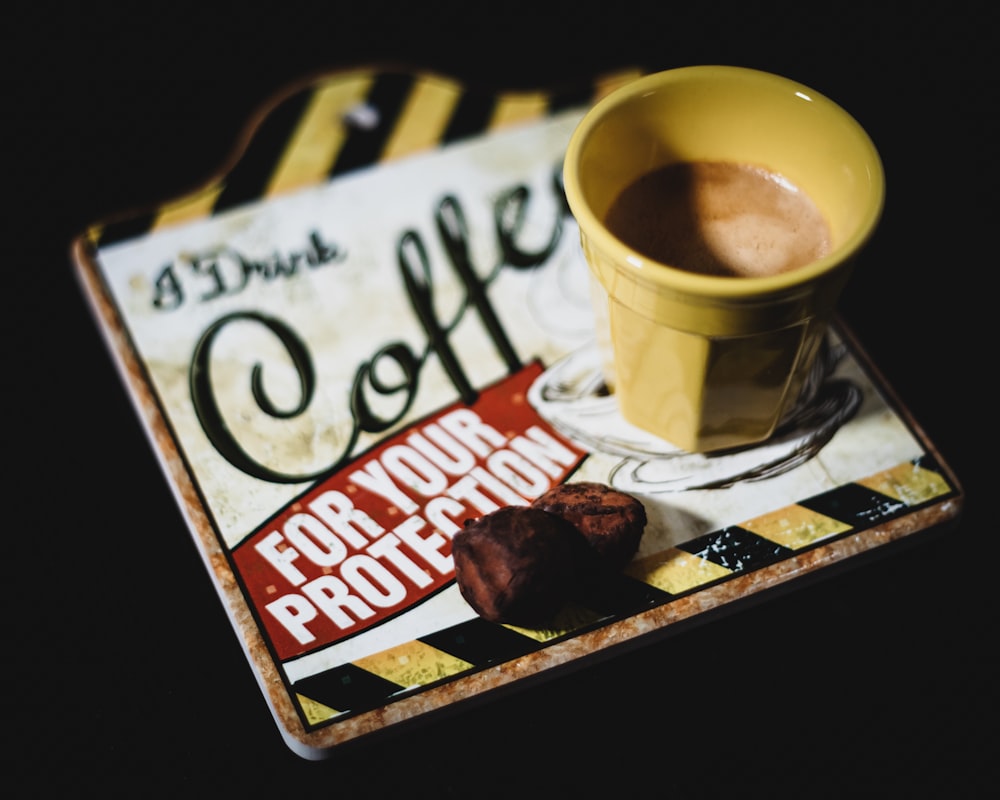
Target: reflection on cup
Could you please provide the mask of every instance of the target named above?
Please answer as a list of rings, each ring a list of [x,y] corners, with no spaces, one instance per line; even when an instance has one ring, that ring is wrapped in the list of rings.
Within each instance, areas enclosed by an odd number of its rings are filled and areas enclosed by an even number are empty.
[[[750,445],[767,439],[796,402],[855,259],[876,228],[884,201],[884,176],[879,156],[869,136],[844,109],[812,89],[779,76],[739,67],[697,66],[649,74],[609,94],[585,115],[570,140],[563,167],[566,195],[577,223],[593,283],[598,342],[606,338],[605,374],[625,420],[687,451],[706,452]]]

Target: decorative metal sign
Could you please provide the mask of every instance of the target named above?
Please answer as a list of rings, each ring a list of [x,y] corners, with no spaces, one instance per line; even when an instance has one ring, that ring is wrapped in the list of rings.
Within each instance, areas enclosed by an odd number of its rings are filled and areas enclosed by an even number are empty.
[[[838,327],[799,411],[773,439],[755,448],[713,456],[686,454],[624,423],[600,378],[587,268],[561,189],[562,151],[588,103],[629,73],[574,93],[478,94],[440,76],[365,69],[328,76],[294,89],[263,111],[247,149],[227,174],[198,193],[144,214],[97,226],[75,244],[82,284],[284,737],[295,753],[317,759],[342,743],[563,666],[583,665],[592,654],[668,633],[672,625],[957,517],[962,497],[958,483],[872,369],[847,330]],[[597,480],[640,497],[650,519],[638,556],[590,605],[569,605],[547,631],[492,624],[478,618],[456,590],[450,539],[465,521],[506,505],[524,504],[566,480]]]

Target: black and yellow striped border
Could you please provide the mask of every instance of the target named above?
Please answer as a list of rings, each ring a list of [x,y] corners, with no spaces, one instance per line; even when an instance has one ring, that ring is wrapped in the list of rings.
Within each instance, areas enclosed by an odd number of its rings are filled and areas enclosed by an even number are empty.
[[[219,214],[247,203],[271,198],[328,181],[357,169],[377,165],[577,107],[585,108],[614,88],[643,74],[639,68],[625,69],[564,90],[499,92],[473,88],[445,76],[388,69],[367,68],[327,76],[288,92],[262,111],[245,140],[246,144],[222,178],[199,191],[146,212],[91,227],[88,237],[92,245],[103,246],[138,237],[166,227]]]
[[[534,653],[557,642],[679,600],[713,585],[766,568],[842,538],[860,534],[958,494],[932,456],[925,456],[752,519],[701,536],[651,556],[636,559],[616,582],[602,588],[600,593],[564,609],[550,630],[536,630],[492,623],[479,617],[300,680],[292,686],[307,728],[316,729],[361,712],[379,708],[395,700]]]

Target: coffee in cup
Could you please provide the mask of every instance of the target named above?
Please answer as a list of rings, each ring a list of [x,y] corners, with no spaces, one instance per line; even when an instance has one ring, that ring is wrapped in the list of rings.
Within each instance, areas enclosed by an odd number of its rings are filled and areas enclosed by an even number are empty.
[[[830,231],[826,220],[808,195],[783,177],[761,166],[729,162],[673,162],[645,173],[623,189],[610,207],[604,221],[611,233],[639,252],[657,262],[700,274],[739,277],[772,275],[800,267],[824,257],[830,250]]]

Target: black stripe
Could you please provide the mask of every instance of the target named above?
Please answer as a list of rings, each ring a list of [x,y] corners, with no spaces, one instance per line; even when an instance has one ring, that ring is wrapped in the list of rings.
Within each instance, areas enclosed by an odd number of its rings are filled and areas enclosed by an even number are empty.
[[[442,142],[446,144],[480,134],[487,130],[491,118],[497,103],[496,95],[468,92],[461,97],[454,110],[442,138]]]
[[[312,90],[303,90],[288,98],[271,111],[261,125],[255,132],[247,149],[225,180],[225,185],[213,209],[216,213],[262,198],[312,95]]]
[[[908,512],[909,508],[906,504],[894,498],[881,494],[859,484],[852,483],[841,486],[827,492],[799,502],[799,505],[857,528],[866,529]]]
[[[932,454],[926,453],[921,456],[913,460],[913,464],[919,467],[939,474],[944,482],[948,483],[945,479],[940,466]]]
[[[735,572],[744,572],[757,569],[790,557],[794,551],[737,526],[730,526],[678,545],[679,549]]]
[[[565,110],[593,105],[596,101],[598,85],[596,81],[590,84],[582,83],[564,86],[554,87],[551,94],[549,106],[552,113]],[[642,67],[636,66],[637,75],[646,74],[648,70]]]
[[[531,638],[517,633],[501,625],[495,624],[478,617],[465,622],[440,631],[419,637],[419,641],[464,660],[477,667],[505,662],[542,648],[542,644]]]
[[[294,684],[294,690],[300,694],[340,712],[365,710],[382,706],[387,698],[403,689],[401,686],[351,664],[347,664],[301,679]]]
[[[550,112],[555,113],[570,109],[592,105],[596,87],[585,85],[570,89],[563,89],[555,92],[551,95],[549,104]]]
[[[382,73],[377,75],[365,102],[377,115],[377,124],[369,127],[362,123],[352,124],[347,120],[349,132],[344,145],[329,172],[330,177],[375,164],[378,160],[398,121],[403,105],[410,95],[415,79],[414,75],[402,73]]]
[[[598,581],[595,585],[587,588],[578,601],[584,607],[603,616],[612,616],[618,618],[624,618],[663,604],[673,598],[671,594],[623,574],[610,576],[605,580]]]
[[[101,232],[98,239],[100,246],[105,246],[147,234],[151,230],[156,218],[155,213],[150,212],[109,223]]]

